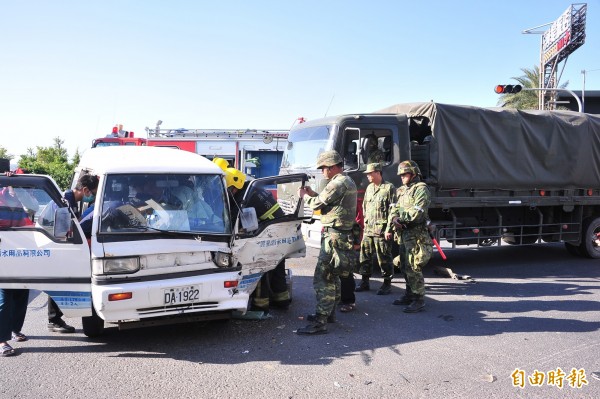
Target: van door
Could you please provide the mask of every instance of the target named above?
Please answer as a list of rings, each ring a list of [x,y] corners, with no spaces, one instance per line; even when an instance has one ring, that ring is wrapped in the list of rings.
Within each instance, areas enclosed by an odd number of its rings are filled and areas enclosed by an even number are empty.
[[[301,225],[303,218],[302,199],[297,196],[298,188],[304,185],[308,178],[306,174],[296,174],[256,179],[250,182],[245,193],[241,204],[231,204],[240,208],[236,224],[234,240],[232,248],[234,262],[240,265],[242,269],[243,279],[240,289],[252,291],[263,274],[275,268],[280,261],[285,258],[304,257],[306,252],[306,247],[301,231]],[[272,207],[268,212],[264,212],[264,202],[274,201],[272,192],[279,193],[277,200],[278,206]],[[266,214],[269,216],[258,219]]]
[[[37,175],[16,175],[9,177],[0,175],[0,288],[17,289],[36,289],[44,291],[53,298],[67,317],[91,316],[91,275],[89,246],[75,217],[63,201],[59,188],[50,177]]]

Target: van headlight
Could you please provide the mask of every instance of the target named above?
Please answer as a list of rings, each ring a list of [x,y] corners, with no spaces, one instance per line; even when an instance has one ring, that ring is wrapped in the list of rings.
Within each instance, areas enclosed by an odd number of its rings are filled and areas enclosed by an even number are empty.
[[[120,274],[133,273],[139,270],[140,266],[139,257],[124,257],[122,258],[114,258],[98,259],[93,261],[92,267],[92,271],[94,275],[110,274]]]
[[[212,259],[213,261],[218,267],[223,268],[230,267],[231,265],[231,259],[229,254],[221,252],[212,252]]]

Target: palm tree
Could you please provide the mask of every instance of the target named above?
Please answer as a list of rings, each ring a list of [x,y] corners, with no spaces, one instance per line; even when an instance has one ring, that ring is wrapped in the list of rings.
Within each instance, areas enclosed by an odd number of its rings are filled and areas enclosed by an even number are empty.
[[[532,91],[522,90],[521,92],[514,94],[503,94],[499,99],[497,104],[502,107],[521,109],[538,109],[538,99],[539,91],[531,90]],[[524,74],[522,76],[510,78],[515,80],[524,88],[538,88],[539,86],[540,71],[538,66],[534,66],[532,69],[526,68],[521,68],[521,70]],[[568,85],[568,81],[558,87],[560,88],[564,88]]]

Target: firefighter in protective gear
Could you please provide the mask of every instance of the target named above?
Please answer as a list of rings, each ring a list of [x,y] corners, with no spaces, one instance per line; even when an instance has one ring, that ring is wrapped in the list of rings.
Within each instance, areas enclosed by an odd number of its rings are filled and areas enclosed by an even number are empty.
[[[282,309],[288,309],[290,302],[290,297],[286,281],[285,258],[274,269],[264,274],[258,284],[252,296],[250,310],[263,311],[266,315],[269,311],[270,307],[276,307]],[[285,216],[285,214],[270,192],[256,185],[252,190],[249,197],[245,199],[243,206],[255,208],[259,223],[265,223],[271,220]],[[248,187],[245,174],[235,168],[227,167],[225,171],[226,182],[230,193],[232,221],[235,221]]]
[[[407,313],[415,313],[423,310],[425,304],[424,300],[425,288],[422,269],[428,262],[432,254],[432,242],[427,229],[428,213],[428,208],[431,201],[431,197],[427,185],[421,181],[420,169],[414,161],[409,160],[401,162],[398,168],[398,173],[401,177],[403,185],[397,191],[397,201],[388,218],[388,223],[394,226],[394,233],[396,240],[400,246],[401,256],[394,258],[394,264],[399,265],[406,281],[406,294],[400,299],[393,302],[397,305],[409,305],[403,309]],[[391,233],[386,233],[386,238],[391,237]]]

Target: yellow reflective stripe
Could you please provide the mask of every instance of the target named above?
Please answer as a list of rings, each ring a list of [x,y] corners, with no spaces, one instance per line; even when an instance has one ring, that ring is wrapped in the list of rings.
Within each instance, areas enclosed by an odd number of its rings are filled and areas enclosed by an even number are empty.
[[[286,291],[279,293],[273,293],[272,298],[273,301],[276,302],[281,302],[289,300],[290,298],[289,292],[286,289]]]
[[[274,217],[273,215],[280,207],[278,203],[274,204],[269,210],[259,217],[259,220],[263,221],[267,219],[274,219]]]

